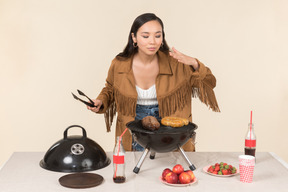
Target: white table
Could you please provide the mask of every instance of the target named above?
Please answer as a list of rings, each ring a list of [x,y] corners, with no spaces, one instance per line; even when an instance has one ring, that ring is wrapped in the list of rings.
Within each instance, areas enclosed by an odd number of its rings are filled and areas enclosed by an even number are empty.
[[[58,181],[60,177],[69,173],[62,173],[49,171],[44,169],[39,166],[39,162],[43,158],[45,153],[41,152],[15,152],[10,158],[0,171],[0,192],[49,192],[76,191],[131,191],[135,192],[140,191],[158,192],[162,191],[169,192],[175,192],[179,191],[184,192],[190,191],[197,192],[214,191],[212,192],[234,191],[232,192],[241,191],[262,191],[273,192],[271,191],[283,192],[288,192],[288,170],[285,166],[286,162],[280,160],[273,154],[266,152],[256,153],[256,163],[253,183],[248,184],[240,183],[240,175],[222,178],[209,175],[203,172],[202,168],[208,165],[223,161],[238,167],[238,156],[243,153],[219,152],[192,152],[186,153],[189,159],[198,168],[193,172],[199,181],[191,186],[183,187],[171,187],[160,182],[160,177],[163,169],[167,167],[170,168],[174,165],[179,163],[183,165],[186,170],[188,166],[180,154],[176,152],[166,153],[157,153],[154,160],[149,159],[149,154],[143,164],[138,175],[132,171],[143,152],[127,152],[125,160],[126,162],[126,182],[122,184],[115,184],[112,179],[113,171],[113,163],[102,169],[91,172],[104,176],[104,182],[100,185],[92,188],[84,189],[72,189],[61,186]],[[112,158],[112,153],[106,153],[111,160]]]

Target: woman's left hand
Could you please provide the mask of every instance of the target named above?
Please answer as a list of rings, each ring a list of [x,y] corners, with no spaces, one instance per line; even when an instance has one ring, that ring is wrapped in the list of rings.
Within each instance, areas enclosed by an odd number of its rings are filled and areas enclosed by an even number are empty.
[[[186,55],[180,52],[173,47],[172,48],[172,52],[169,52],[170,56],[171,56],[176,59],[180,62],[187,65],[191,65],[195,70],[198,70],[199,66],[199,65],[196,59],[192,57]]]

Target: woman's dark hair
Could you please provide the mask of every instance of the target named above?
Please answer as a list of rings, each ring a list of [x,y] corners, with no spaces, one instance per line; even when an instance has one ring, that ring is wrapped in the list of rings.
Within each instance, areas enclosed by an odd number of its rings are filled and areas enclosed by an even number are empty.
[[[117,58],[127,58],[131,56],[137,52],[138,51],[138,47],[134,47],[133,44],[132,34],[133,32],[135,36],[136,35],[139,28],[144,24],[150,21],[154,21],[155,20],[159,22],[162,28],[163,45],[161,46],[159,50],[163,51],[164,53],[168,53],[169,51],[169,47],[166,42],[165,38],[164,27],[162,20],[152,13],[146,13],[137,17],[134,21],[131,27],[130,34],[129,32],[128,42],[126,46],[123,51],[117,55]]]

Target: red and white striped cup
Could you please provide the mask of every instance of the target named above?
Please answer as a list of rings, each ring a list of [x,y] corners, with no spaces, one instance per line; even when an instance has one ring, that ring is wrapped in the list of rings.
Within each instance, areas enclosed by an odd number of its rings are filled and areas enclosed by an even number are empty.
[[[239,158],[239,165],[240,177],[240,181],[244,183],[251,183],[253,179],[253,176],[255,164],[255,158],[254,156],[246,155],[240,155]]]

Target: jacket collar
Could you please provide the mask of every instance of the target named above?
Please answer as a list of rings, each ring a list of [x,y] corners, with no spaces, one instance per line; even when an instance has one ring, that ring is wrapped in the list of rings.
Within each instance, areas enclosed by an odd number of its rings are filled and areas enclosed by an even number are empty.
[[[171,56],[168,56],[164,53],[162,51],[158,51],[157,53],[158,57],[159,69],[159,74],[170,75],[172,75],[171,65],[169,57]],[[121,67],[119,69],[119,73],[127,73],[132,72],[132,63],[133,57],[131,57],[123,61],[121,61]]]

